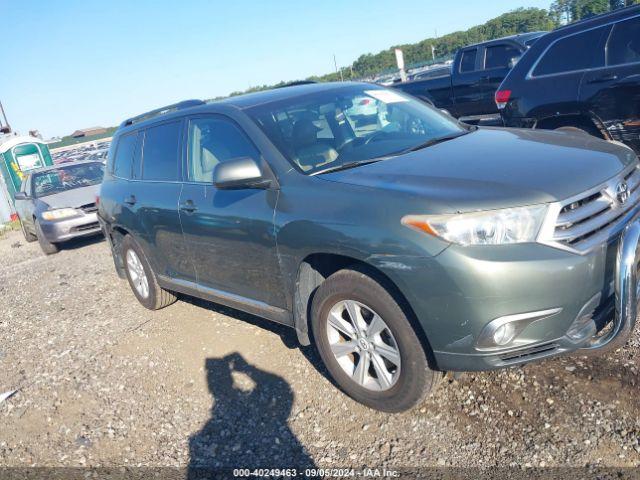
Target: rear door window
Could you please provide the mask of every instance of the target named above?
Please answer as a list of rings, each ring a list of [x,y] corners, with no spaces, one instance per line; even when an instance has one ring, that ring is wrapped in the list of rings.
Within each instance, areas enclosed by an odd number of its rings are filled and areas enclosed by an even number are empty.
[[[119,138],[114,159],[113,174],[118,177],[127,179],[131,178],[133,154],[136,148],[137,133],[132,133],[130,134],[124,135]]]
[[[475,71],[476,67],[477,49],[473,48],[475,49],[471,49],[463,51],[462,55],[460,68],[460,72],[468,72]]]
[[[607,65],[613,66],[640,62],[640,17],[636,17],[619,23],[614,26],[609,38],[606,49],[607,61]]]
[[[486,48],[485,59],[485,69],[504,68],[509,68],[512,59],[520,57],[520,50],[514,46],[509,44],[500,44],[498,45],[490,46]]]
[[[601,27],[595,29],[569,36],[561,39],[552,44],[540,60],[535,68],[532,76],[538,76],[577,71],[593,68],[604,65],[604,49],[600,49],[602,35],[608,27]]]
[[[167,181],[176,181],[178,177],[180,133],[181,133],[181,121],[176,121],[145,129],[142,158],[142,180]]]

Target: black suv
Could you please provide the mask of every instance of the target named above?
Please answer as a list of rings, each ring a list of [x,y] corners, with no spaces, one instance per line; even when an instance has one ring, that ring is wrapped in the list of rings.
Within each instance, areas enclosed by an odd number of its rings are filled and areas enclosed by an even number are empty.
[[[543,37],[531,47],[505,79],[496,93],[496,100],[506,126],[548,129],[567,128],[578,129],[609,140],[621,141],[640,152],[640,6],[634,6],[595,17],[557,29]]]

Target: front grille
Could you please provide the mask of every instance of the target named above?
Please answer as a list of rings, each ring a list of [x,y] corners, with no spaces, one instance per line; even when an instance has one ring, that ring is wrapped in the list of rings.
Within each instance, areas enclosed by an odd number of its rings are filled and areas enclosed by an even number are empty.
[[[79,207],[84,213],[92,213],[97,211],[98,209],[97,205],[95,203],[91,203],[89,204],[83,205]]]
[[[634,215],[640,205],[640,169],[636,167],[611,180],[597,188],[563,203],[556,221],[553,233],[552,242],[581,252],[586,252],[616,235],[630,217]],[[618,187],[626,183],[628,190],[628,198],[622,203],[617,192]]]
[[[71,228],[71,231],[77,232],[80,231],[84,231],[93,230],[99,228],[100,228],[100,226],[98,222],[94,222],[92,223],[91,223],[74,227]]]

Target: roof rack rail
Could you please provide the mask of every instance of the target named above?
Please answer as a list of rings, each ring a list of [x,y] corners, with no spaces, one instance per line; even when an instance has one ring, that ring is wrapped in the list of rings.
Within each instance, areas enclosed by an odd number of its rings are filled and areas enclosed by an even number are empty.
[[[150,111],[130,118],[124,121],[119,127],[131,126],[130,125],[162,115],[180,110],[197,106],[204,105],[204,101],[197,99],[183,101],[156,109]]]
[[[294,81],[290,82],[280,85],[275,86],[274,88],[284,88],[293,86],[306,85],[311,84],[315,84],[318,82],[311,80],[297,80],[299,81]]]

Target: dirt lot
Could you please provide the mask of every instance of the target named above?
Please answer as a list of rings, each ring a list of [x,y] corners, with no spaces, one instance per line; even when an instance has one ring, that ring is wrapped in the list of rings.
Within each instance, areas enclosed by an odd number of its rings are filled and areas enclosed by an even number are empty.
[[[0,466],[192,465],[282,467],[313,465],[320,467],[371,466],[582,466],[640,466],[640,398],[638,394],[640,337],[637,331],[630,345],[604,358],[568,357],[500,372],[469,374],[457,380],[450,378],[423,405],[406,414],[390,415],[369,410],[346,397],[331,384],[312,348],[298,348],[294,332],[252,316],[187,297],[158,313],[147,311],[137,303],[127,284],[116,277],[106,243],[100,240],[80,242],[52,257],[42,256],[37,244],[26,244],[19,232],[12,232],[0,240],[0,288],[4,299],[0,319],[0,392],[19,390],[0,405]]]

